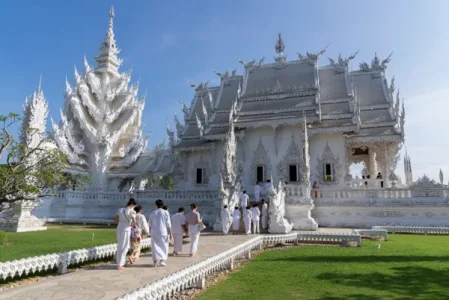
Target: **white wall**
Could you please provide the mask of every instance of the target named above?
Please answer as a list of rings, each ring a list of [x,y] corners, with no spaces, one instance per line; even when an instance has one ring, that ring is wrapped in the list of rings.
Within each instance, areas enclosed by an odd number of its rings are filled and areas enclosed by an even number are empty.
[[[317,167],[317,158],[322,156],[327,141],[331,150],[335,156],[339,155],[339,162],[341,166],[340,175],[340,179],[338,184],[324,185],[319,185],[321,190],[321,188],[332,187],[332,188],[345,186],[345,179],[347,174],[346,163],[345,143],[343,135],[341,133],[337,133],[333,134],[318,134],[311,137],[309,139],[310,166],[311,170],[311,182],[317,181],[319,184],[319,177]]]

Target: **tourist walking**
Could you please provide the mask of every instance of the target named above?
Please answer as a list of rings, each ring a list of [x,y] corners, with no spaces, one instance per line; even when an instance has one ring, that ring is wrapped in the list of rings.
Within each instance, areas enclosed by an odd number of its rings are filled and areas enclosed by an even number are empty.
[[[134,229],[134,236],[131,236],[131,254],[128,261],[132,264],[138,260],[140,256],[141,248],[141,241],[144,235],[149,235],[149,226],[147,221],[143,214],[142,206],[138,205],[133,208],[136,213],[136,225]]]
[[[262,205],[261,218],[262,227],[263,229],[267,229],[268,227],[268,206],[264,199],[261,200]]]
[[[245,228],[245,232],[246,234],[250,234],[251,232],[252,214],[250,209],[250,205],[249,207],[248,205],[244,211],[243,218]]]
[[[193,202],[190,207],[191,207],[191,211],[190,212],[186,214],[186,222],[188,226],[188,230],[190,239],[190,257],[194,256],[196,254],[198,247],[200,232],[199,224],[201,221],[200,215],[197,211],[197,205]]]
[[[248,197],[246,190],[244,190],[240,200],[240,207],[241,207],[243,211],[245,207],[248,206],[249,199],[249,195]]]
[[[155,202],[157,209],[150,214],[149,220],[149,224],[151,232],[151,249],[153,261],[155,267],[160,266],[166,266],[165,262],[168,257],[169,245],[172,235],[170,217],[168,211],[161,209],[164,205],[163,201],[159,199]]]
[[[136,225],[136,214],[134,210],[136,203],[135,199],[130,199],[125,207],[118,210],[116,216],[114,220],[118,225],[116,230],[117,242],[116,262],[118,271],[124,269],[126,262],[126,255],[130,247],[131,227]]]
[[[259,183],[258,181],[254,187],[254,191],[255,201],[258,202],[260,201],[261,192],[261,188],[259,184]]]
[[[272,185],[271,180],[266,180],[265,187],[265,193],[268,200],[269,200],[269,196],[271,195],[269,195]]]
[[[186,219],[184,215],[185,210],[182,206],[178,209],[178,213],[174,214],[171,218],[173,236],[174,244],[174,248],[173,255],[175,256],[182,252],[183,238],[185,232],[186,234],[187,230]]]
[[[232,222],[233,226],[233,230],[235,233],[239,231],[240,223],[241,214],[238,207],[236,206],[233,212],[232,216],[233,220]]]
[[[254,204],[252,208],[251,209],[252,219],[253,229],[253,233],[255,234],[260,233],[259,225],[260,221],[260,211],[258,207],[258,204]]]
[[[227,235],[229,230],[230,224],[230,214],[228,210],[228,206],[227,205],[223,205],[225,206],[221,209],[221,219],[223,234],[226,235]]]

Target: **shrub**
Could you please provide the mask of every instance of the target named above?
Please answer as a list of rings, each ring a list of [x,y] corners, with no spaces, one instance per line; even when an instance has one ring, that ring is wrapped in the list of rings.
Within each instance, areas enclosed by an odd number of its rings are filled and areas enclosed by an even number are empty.
[[[6,245],[7,243],[7,236],[6,232],[0,230],[0,246]]]

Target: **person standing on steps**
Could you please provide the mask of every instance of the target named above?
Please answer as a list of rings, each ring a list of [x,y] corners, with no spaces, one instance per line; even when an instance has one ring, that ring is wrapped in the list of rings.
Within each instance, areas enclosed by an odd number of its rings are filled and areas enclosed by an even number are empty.
[[[267,180],[265,184],[265,193],[268,200],[269,200],[269,196],[270,196],[269,194],[272,186],[271,181],[272,180]]]
[[[268,206],[264,199],[262,199],[261,202],[262,202],[262,206],[261,217],[262,229],[264,229],[264,230],[268,228]]]
[[[236,206],[234,210],[232,215],[233,219],[232,223],[233,225],[233,229],[234,233],[238,233],[240,225],[240,222],[241,214],[238,207]]]
[[[261,188],[259,184],[259,183],[258,181],[254,187],[254,193],[255,201],[258,202],[260,201],[261,192]]]
[[[259,204],[253,204],[253,206],[251,209],[252,221],[253,229],[253,233],[255,234],[260,233],[259,225],[260,221],[260,211],[258,205]]]
[[[168,258],[169,244],[170,239],[171,241],[172,234],[170,217],[168,211],[163,209],[164,204],[162,200],[158,199],[155,204],[156,204],[157,209],[153,211],[150,215],[149,219],[149,223],[151,230],[151,249],[153,261],[155,267],[160,266],[166,266],[165,262]]]
[[[221,219],[223,234],[226,235],[227,235],[229,230],[230,224],[230,214],[228,210],[228,206],[227,205],[223,205],[225,206],[221,209]]]
[[[197,252],[200,233],[199,224],[201,221],[200,215],[197,211],[197,205],[193,202],[190,207],[191,207],[191,211],[186,215],[186,222],[188,226],[189,235],[190,239],[190,257],[193,257],[196,253]]]
[[[248,234],[246,235],[251,234],[251,229],[252,217],[252,213],[250,209],[250,205],[249,207],[248,205],[244,211],[243,219],[245,228],[245,233]]]
[[[131,198],[125,207],[118,210],[116,216],[114,220],[118,225],[116,231],[117,241],[117,245],[116,262],[118,270],[122,270],[125,268],[126,260],[126,256],[130,247],[131,231],[131,226],[136,226],[136,213],[134,210],[136,203],[135,199]]]
[[[185,211],[183,207],[178,208],[178,213],[174,214],[171,218],[173,236],[174,244],[174,250],[173,255],[175,256],[182,252],[183,238],[185,232],[186,234],[187,230],[186,219],[184,215]]]
[[[240,200],[240,207],[241,207],[243,211],[245,207],[249,205],[249,196],[247,194],[246,190],[244,190]]]

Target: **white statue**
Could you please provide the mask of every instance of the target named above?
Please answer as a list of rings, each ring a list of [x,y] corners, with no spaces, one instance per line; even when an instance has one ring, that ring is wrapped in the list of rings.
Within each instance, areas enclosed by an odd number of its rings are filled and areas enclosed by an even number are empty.
[[[293,226],[285,217],[285,193],[283,190],[282,182],[280,180],[277,193],[272,185],[269,194],[270,198],[269,211],[269,230],[268,228],[269,233],[288,233],[292,230]]]

